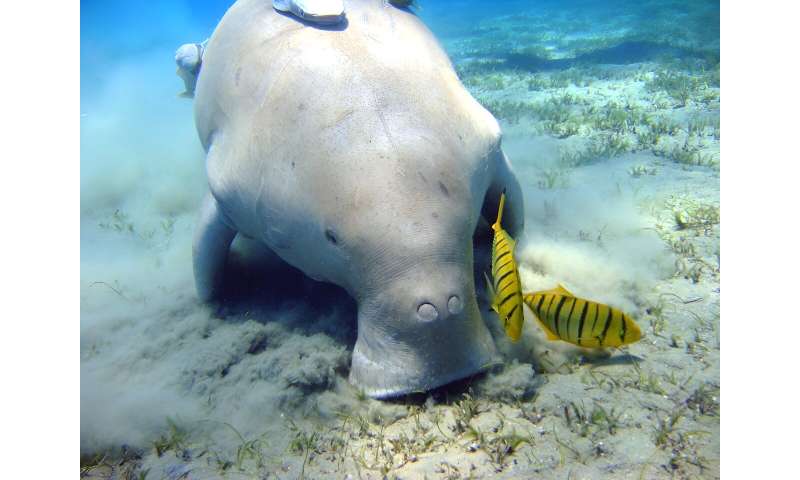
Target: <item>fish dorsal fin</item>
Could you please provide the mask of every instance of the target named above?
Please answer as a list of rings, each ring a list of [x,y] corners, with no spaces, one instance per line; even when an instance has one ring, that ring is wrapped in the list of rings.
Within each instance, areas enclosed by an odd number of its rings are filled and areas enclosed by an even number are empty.
[[[492,230],[498,231],[502,229],[501,224],[502,217],[505,201],[505,189],[501,194],[498,210],[498,213],[496,221],[492,226]]]
[[[534,295],[539,294],[544,295],[551,294],[555,294],[563,296],[568,297],[576,298],[574,294],[567,290],[563,285],[559,283],[556,287],[548,290],[539,291],[530,293],[525,295]]]
[[[559,283],[556,288],[553,289],[553,292],[556,293],[566,296],[573,297],[575,297],[575,295],[566,289],[563,285]]]

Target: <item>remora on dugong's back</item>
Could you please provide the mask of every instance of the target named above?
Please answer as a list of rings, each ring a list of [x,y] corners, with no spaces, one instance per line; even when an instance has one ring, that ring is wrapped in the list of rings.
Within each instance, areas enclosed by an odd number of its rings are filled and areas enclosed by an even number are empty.
[[[273,10],[271,1],[239,0],[228,10],[207,45],[196,90],[195,121],[206,154],[210,193],[204,202],[193,245],[196,287],[202,300],[211,300],[218,290],[229,246],[237,233],[262,241],[280,257],[313,278],[342,286],[358,302],[358,338],[353,353],[350,380],[370,396],[381,398],[430,389],[480,371],[495,359],[495,346],[478,310],[474,288],[472,237],[483,208],[485,218],[494,218],[502,189],[507,191],[505,225],[512,236],[523,231],[522,192],[500,147],[500,129],[495,119],[470,96],[458,79],[449,60],[430,31],[411,12],[387,5],[383,0],[348,0],[346,22],[331,29],[316,28]]]

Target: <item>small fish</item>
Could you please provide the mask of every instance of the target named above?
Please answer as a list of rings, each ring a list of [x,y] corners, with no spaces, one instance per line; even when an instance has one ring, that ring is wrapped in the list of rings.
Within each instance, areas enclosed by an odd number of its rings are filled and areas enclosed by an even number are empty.
[[[521,284],[514,256],[515,241],[501,226],[501,222],[505,199],[505,192],[502,192],[500,201],[497,219],[492,226],[494,233],[491,264],[493,283],[486,275],[487,287],[492,301],[491,308],[498,314],[509,337],[515,342],[520,338],[524,318],[523,314]]]
[[[561,340],[582,347],[596,348],[617,347],[636,342],[642,337],[641,330],[632,318],[616,308],[588,300],[577,298],[559,284],[555,289],[525,294],[523,300],[533,312],[550,340]]]

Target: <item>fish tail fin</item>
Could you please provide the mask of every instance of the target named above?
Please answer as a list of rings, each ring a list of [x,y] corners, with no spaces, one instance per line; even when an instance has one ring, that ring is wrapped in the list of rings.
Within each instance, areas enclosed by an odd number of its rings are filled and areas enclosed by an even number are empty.
[[[502,216],[504,208],[505,200],[505,188],[501,194],[500,201],[498,209],[498,213],[496,221],[492,226],[493,230],[497,231],[501,229],[501,224]]]

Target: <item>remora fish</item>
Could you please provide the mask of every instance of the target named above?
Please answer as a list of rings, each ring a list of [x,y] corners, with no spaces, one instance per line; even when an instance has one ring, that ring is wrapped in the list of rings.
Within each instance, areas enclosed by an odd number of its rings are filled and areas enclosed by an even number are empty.
[[[577,298],[559,284],[555,289],[525,294],[522,299],[531,309],[550,340],[562,340],[581,347],[599,348],[606,347],[617,347],[636,342],[642,337],[641,330],[632,318],[616,308],[588,300]]]
[[[514,248],[516,243],[502,227],[501,222],[505,199],[505,192],[502,192],[500,201],[497,220],[492,226],[494,233],[491,264],[493,284],[486,276],[487,286],[492,302],[491,307],[498,315],[502,322],[505,330],[511,340],[515,342],[520,338],[522,326],[524,320],[522,303],[521,284],[514,256]]]

